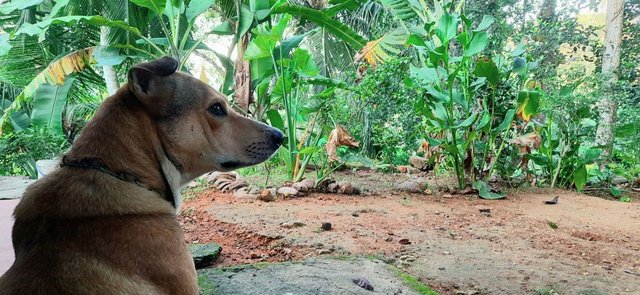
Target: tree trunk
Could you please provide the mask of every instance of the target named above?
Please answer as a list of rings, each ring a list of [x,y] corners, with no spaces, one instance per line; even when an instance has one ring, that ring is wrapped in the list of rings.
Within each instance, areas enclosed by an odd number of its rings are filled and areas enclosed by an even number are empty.
[[[235,99],[238,106],[243,110],[248,111],[249,107],[253,101],[251,94],[251,81],[250,62],[243,59],[244,53],[250,40],[249,33],[247,33],[239,40],[237,50],[237,58],[235,66],[235,74],[234,78],[235,84]]]
[[[558,27],[556,8],[557,4],[557,0],[544,0],[540,11],[538,15],[539,25],[538,24],[539,32],[534,36],[535,40],[544,44],[546,44],[539,49],[540,53],[544,58],[541,64],[546,68],[542,71],[541,75],[548,77],[556,75],[556,69],[560,61],[558,57],[559,53],[559,46],[564,41],[560,39],[563,37],[552,31],[557,25]]]
[[[617,71],[620,63],[621,35],[622,35],[623,14],[624,0],[608,0],[605,33],[605,47],[602,62],[602,72],[607,78],[605,95],[599,103],[598,106],[600,114],[600,118],[596,133],[596,137],[595,141],[596,145],[604,147],[602,155],[603,160],[603,166],[610,159],[614,137],[614,130],[616,119],[616,112],[617,106],[613,99],[614,95],[611,90],[611,86],[617,81],[618,75]]]
[[[110,96],[116,93],[120,86],[119,85],[114,67],[105,65],[103,68],[103,74],[107,88],[108,94]],[[100,46],[108,46],[108,40],[109,28],[102,25],[100,33]]]

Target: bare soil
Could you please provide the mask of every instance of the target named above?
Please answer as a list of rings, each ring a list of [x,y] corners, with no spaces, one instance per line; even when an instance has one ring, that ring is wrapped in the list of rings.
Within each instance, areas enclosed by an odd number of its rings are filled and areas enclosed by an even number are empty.
[[[432,195],[395,192],[390,184],[415,176],[366,173],[359,175],[341,175],[365,189],[366,194],[358,196],[315,194],[293,199],[281,199],[271,202],[237,200],[231,195],[207,189],[184,203],[180,218],[189,242],[216,242],[223,246],[222,256],[215,265],[224,266],[248,263],[296,260],[311,256],[373,255],[397,266],[443,294],[455,294],[461,291],[480,294],[530,294],[552,290],[560,294],[640,294],[640,202],[623,203],[562,190],[524,190],[511,192],[506,199],[492,201],[479,199],[475,196],[438,193]],[[333,228],[327,232],[320,228],[322,222],[330,222]],[[556,196],[560,196],[558,205],[543,204]],[[304,226],[288,228],[294,222],[302,222]]]

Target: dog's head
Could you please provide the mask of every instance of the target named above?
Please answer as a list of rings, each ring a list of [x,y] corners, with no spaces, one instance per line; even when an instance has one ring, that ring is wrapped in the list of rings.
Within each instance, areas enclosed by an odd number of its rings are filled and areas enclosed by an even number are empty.
[[[165,152],[168,157],[186,178],[193,178],[210,171],[227,171],[246,166],[257,164],[266,160],[276,151],[283,141],[283,135],[280,131],[260,122],[242,116],[229,107],[224,96],[201,81],[185,73],[176,72],[179,63],[173,58],[166,57],[136,66],[129,71],[129,88],[147,111],[154,122]]]

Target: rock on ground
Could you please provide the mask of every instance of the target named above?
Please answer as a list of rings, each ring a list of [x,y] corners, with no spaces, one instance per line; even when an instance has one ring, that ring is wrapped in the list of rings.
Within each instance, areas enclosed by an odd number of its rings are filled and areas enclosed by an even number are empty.
[[[377,259],[371,260],[364,258],[352,258],[340,260],[328,258],[311,258],[303,261],[292,263],[281,263],[240,267],[234,267],[227,269],[206,269],[198,271],[201,294],[205,295],[214,294],[236,294],[240,295],[267,294],[361,294],[365,295],[374,294],[401,294],[405,295],[420,294],[404,283],[395,270],[383,262]],[[363,276],[371,283],[375,292],[368,291],[353,283],[352,279]]]
[[[208,243],[206,244],[190,244],[189,249],[193,258],[196,269],[198,269],[210,266],[218,257],[222,249],[221,246],[214,243]]]

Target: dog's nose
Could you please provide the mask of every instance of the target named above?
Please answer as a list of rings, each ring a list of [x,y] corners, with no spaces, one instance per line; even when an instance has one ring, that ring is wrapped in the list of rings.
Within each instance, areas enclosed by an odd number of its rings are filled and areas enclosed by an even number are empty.
[[[282,132],[274,128],[270,128],[270,135],[272,146],[275,149],[279,147],[283,142],[284,140],[284,136]]]

